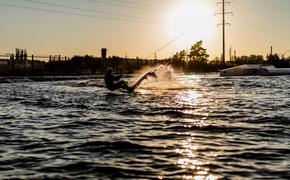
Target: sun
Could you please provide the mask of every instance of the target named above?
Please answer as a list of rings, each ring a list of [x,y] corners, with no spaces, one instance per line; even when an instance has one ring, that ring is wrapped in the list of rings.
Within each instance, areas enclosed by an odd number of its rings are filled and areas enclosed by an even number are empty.
[[[194,41],[206,39],[213,34],[213,30],[216,25],[212,18],[213,13],[211,9],[207,4],[190,1],[187,2],[184,2],[176,5],[172,10],[168,18],[169,32],[170,36],[175,36],[179,34],[184,34],[183,36],[185,37],[186,41],[193,43]]]

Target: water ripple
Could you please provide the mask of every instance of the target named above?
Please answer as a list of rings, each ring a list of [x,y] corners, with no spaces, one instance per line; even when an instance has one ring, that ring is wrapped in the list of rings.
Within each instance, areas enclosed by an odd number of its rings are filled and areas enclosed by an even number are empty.
[[[27,82],[0,83],[1,92],[0,97],[0,179],[175,179],[290,179],[290,130],[289,126],[290,110],[290,100],[289,96],[290,82],[290,76],[278,77],[220,77],[215,74],[207,75],[184,75],[176,78],[184,85],[165,88],[141,86],[135,95],[129,95],[124,92],[107,92],[101,79],[89,81]]]

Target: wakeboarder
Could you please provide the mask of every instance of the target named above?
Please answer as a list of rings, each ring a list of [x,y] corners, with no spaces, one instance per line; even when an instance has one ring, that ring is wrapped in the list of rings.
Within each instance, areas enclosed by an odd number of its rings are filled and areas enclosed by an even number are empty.
[[[126,90],[130,93],[134,92],[135,89],[141,84],[143,80],[147,79],[148,75],[149,76],[157,78],[155,71],[151,71],[142,76],[134,85],[130,87],[128,84],[128,82],[124,80],[120,80],[122,76],[123,75],[115,76],[113,74],[113,69],[111,68],[110,67],[107,71],[104,80],[105,78],[105,83],[108,90],[113,91],[121,89]]]

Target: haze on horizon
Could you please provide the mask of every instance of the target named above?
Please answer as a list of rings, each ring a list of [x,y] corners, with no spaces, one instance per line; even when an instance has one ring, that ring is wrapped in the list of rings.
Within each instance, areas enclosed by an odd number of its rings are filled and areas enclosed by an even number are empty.
[[[177,39],[157,54],[158,59],[169,57],[176,52],[190,47],[195,41],[203,40],[211,59],[222,54],[221,28],[216,25],[221,21],[221,17],[214,14],[220,12],[221,8],[215,0],[141,0],[137,1],[129,0],[53,0],[49,1],[41,0],[0,0],[1,35],[0,53],[14,52],[15,48],[26,48],[29,54],[46,55],[54,55],[58,54],[70,56],[86,54],[100,56],[100,49],[106,47],[111,55],[146,58],[158,49],[177,37]],[[232,48],[237,51],[237,55],[261,54],[265,56],[270,50],[271,45],[274,49],[274,53],[283,54],[287,57],[290,56],[290,23],[288,19],[290,15],[288,8],[290,4],[290,0],[232,0],[232,4],[227,6],[227,11],[233,12],[233,15],[227,15],[227,22],[232,23],[227,29],[226,49]]]

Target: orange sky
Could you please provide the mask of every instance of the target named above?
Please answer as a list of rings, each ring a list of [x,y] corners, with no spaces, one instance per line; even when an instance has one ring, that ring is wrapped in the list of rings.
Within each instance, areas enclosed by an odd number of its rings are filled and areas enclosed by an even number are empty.
[[[100,56],[100,48],[107,47],[110,55],[114,55],[145,58],[184,32],[184,35],[156,54],[159,58],[168,57],[180,50],[188,48],[196,41],[202,39],[211,59],[222,54],[221,34],[221,28],[216,26],[221,17],[214,14],[220,10],[215,0],[141,0],[137,1],[129,0],[73,0],[69,1],[63,0],[19,0],[9,1],[0,1],[1,38],[0,53],[13,52],[15,48],[26,48],[30,54],[51,55],[60,54],[68,56],[89,54],[91,55]],[[230,46],[237,51],[237,55],[261,54],[265,55],[269,52],[271,44],[274,48],[274,53],[290,55],[290,37],[288,37],[290,26],[288,19],[290,13],[287,9],[290,4],[290,0],[235,0],[227,9],[235,14],[228,15],[226,20],[232,24],[227,29],[227,60]],[[192,13],[187,13],[188,9],[192,9]]]

